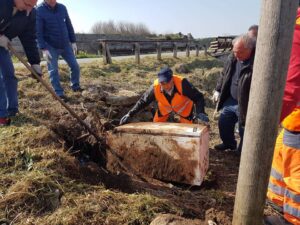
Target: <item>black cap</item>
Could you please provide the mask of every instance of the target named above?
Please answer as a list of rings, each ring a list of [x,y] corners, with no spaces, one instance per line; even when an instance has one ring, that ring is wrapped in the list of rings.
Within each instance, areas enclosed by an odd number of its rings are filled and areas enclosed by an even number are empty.
[[[170,68],[166,67],[164,68],[162,68],[158,74],[158,78],[160,83],[163,82],[168,82],[172,79],[173,73],[173,72]]]

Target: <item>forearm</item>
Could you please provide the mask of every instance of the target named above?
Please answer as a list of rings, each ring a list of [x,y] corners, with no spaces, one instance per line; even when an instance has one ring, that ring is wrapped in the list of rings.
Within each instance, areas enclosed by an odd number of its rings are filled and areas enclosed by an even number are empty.
[[[143,95],[138,101],[132,109],[128,112],[130,116],[132,116],[139,112],[141,110],[146,107],[155,99],[153,86],[151,86]]]

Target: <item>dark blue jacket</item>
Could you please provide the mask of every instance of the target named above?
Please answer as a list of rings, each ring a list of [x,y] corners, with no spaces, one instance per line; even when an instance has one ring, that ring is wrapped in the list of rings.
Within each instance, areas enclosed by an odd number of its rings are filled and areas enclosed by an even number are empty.
[[[4,35],[11,39],[18,37],[22,44],[29,62],[31,64],[40,64],[40,57],[38,51],[36,40],[36,32],[35,28],[36,24],[36,12],[34,8],[29,15],[30,16],[26,16],[26,11],[18,11],[13,17],[13,13],[14,1],[12,0],[0,0],[0,35]]]
[[[74,30],[66,8],[63,4],[57,3],[54,8],[52,8],[44,2],[39,4],[37,8],[37,33],[38,45],[40,49],[47,49],[47,44],[54,48],[58,49],[62,49],[71,43],[77,42],[76,41]]]

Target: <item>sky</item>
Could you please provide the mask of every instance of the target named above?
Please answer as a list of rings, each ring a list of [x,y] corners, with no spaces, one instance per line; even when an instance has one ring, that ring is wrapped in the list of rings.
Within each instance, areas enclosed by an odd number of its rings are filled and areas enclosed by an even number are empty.
[[[212,37],[224,35],[236,35],[245,33],[250,25],[259,24],[261,1],[257,0],[164,0],[73,0],[58,0],[57,2],[64,4],[67,8],[75,30],[76,32],[85,33],[90,33],[92,26],[99,21],[107,21],[112,20],[116,22],[121,21],[135,23],[142,23],[148,27],[150,31],[157,34],[174,33],[180,32],[184,34],[191,33],[194,38]],[[44,0],[39,0],[38,3],[42,2]]]

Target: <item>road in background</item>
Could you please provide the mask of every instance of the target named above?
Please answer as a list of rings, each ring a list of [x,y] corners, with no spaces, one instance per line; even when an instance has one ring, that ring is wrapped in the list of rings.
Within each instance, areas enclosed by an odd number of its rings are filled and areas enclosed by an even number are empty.
[[[80,65],[83,64],[93,63],[93,62],[101,60],[102,63],[102,57],[98,57],[100,58],[85,58],[77,59],[77,61]],[[112,56],[112,60],[119,60],[130,59],[134,60],[135,56],[136,55],[128,55],[124,56]],[[141,59],[145,58],[146,57],[155,57],[158,55],[155,53],[151,54],[145,54],[141,55]],[[162,58],[165,56],[171,57],[173,56],[173,52],[164,52],[166,53],[162,53]],[[177,56],[180,57],[184,57],[186,56],[186,52],[184,51],[180,51],[182,52],[177,52]],[[15,68],[20,68],[25,67],[22,63],[14,63]],[[60,61],[59,59],[59,64],[62,65],[66,64],[66,63],[62,58]],[[190,51],[190,56],[195,56],[196,51],[192,50],[194,51]],[[42,60],[41,65],[46,65],[46,62]],[[200,51],[199,54],[203,54],[204,52],[205,51]]]

